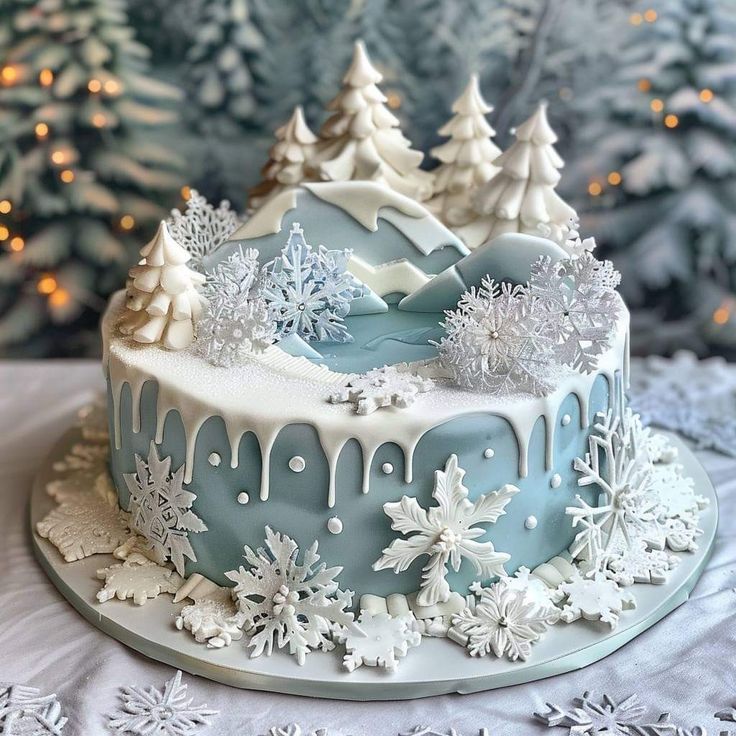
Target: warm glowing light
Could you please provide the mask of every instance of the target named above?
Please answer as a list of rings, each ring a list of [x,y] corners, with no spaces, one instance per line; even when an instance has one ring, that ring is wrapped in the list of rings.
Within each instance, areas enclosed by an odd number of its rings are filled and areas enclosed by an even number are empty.
[[[0,241],[4,241],[7,240],[10,234],[8,228],[3,225],[0,225]]]
[[[53,151],[51,155],[51,161],[55,164],[60,165],[65,162],[65,153],[60,149],[56,149],[58,150]]]
[[[46,123],[41,122],[35,125],[35,133],[38,138],[44,138],[48,135],[49,129]]]
[[[644,12],[643,17],[646,22],[652,23],[656,21],[658,16],[657,11],[653,9],[649,9]]]
[[[52,274],[45,274],[37,281],[37,290],[40,294],[49,295],[53,293],[57,288],[57,280]]]
[[[699,98],[702,102],[707,103],[711,102],[715,94],[709,88],[703,88],[699,93]]]
[[[387,104],[389,108],[393,109],[397,109],[401,107],[402,101],[401,97],[398,93],[394,92],[389,92],[387,96]]]
[[[602,187],[599,182],[593,181],[588,186],[588,193],[594,197],[599,196],[602,192]]]
[[[662,111],[664,107],[664,103],[661,99],[655,98],[650,102],[650,106],[651,110],[658,113]]]
[[[724,301],[713,313],[713,322],[718,325],[723,325],[729,322],[730,314],[730,310],[727,304]]]
[[[649,91],[652,86],[650,79],[643,78],[638,81],[637,86],[640,91],[645,92]]]
[[[90,120],[95,127],[100,128],[105,127],[107,123],[107,117],[102,113],[95,113]]]
[[[112,95],[117,95],[120,91],[120,84],[115,80],[111,79],[106,81],[105,80],[103,87],[106,94]]]
[[[643,22],[643,17],[641,13],[634,13],[629,17],[629,21],[631,25],[638,26]]]
[[[18,67],[11,65],[5,65],[0,72],[0,77],[4,84],[11,85],[18,81],[19,74]]]
[[[129,215],[123,215],[120,219],[120,227],[125,230],[131,230],[135,225],[135,220],[133,216]]]
[[[10,250],[17,253],[22,251],[25,246],[25,242],[23,238],[19,236],[15,236],[10,240],[9,245]]]
[[[191,188],[187,185],[186,185],[181,188],[180,192],[182,199],[187,200],[189,200],[191,196]]]
[[[608,174],[607,179],[608,183],[613,186],[616,186],[620,184],[622,180],[621,174],[617,171],[612,171]]]
[[[51,307],[56,308],[62,307],[68,304],[71,298],[70,293],[62,287],[58,287],[49,295],[49,303]]]
[[[47,87],[53,83],[54,79],[54,75],[51,69],[43,69],[39,74],[39,81],[42,86]]]
[[[91,79],[88,83],[88,90],[93,93],[97,93],[101,91],[102,87],[101,81],[97,79]]]
[[[62,182],[66,183],[70,183],[74,181],[75,175],[73,171],[69,169],[64,169],[66,170],[61,171],[60,176]]]
[[[673,128],[677,127],[679,123],[679,119],[677,115],[673,114],[669,114],[665,116],[664,121],[665,126],[669,128]]]
[[[11,212],[12,206],[11,202],[7,199],[2,199],[4,200],[0,200],[0,214],[7,214]]]

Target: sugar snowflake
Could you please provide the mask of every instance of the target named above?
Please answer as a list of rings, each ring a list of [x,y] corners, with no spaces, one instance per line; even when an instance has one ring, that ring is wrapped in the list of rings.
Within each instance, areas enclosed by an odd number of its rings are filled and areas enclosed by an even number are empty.
[[[352,342],[352,337],[348,332],[343,321],[349,312],[350,302],[358,293],[355,280],[346,270],[350,251],[330,251],[322,247],[315,252],[305,239],[303,231],[298,223],[294,223],[287,242],[280,256],[267,266],[268,277],[264,289],[264,296],[277,322],[277,329],[280,336],[295,334],[307,341]]]
[[[434,385],[430,379],[405,371],[401,371],[393,366],[384,366],[380,368],[373,369],[362,375],[353,376],[345,387],[333,392],[328,398],[331,403],[351,402],[355,404],[357,415],[369,415],[378,409],[391,406],[402,408],[410,407],[414,402],[418,394],[428,392]]]
[[[343,568],[337,567],[327,568],[324,562],[318,565],[318,542],[314,543],[304,554],[302,564],[297,563],[299,551],[297,544],[290,538],[266,527],[266,549],[260,548],[255,551],[248,546],[244,547],[244,558],[250,567],[226,572],[225,576],[235,583],[233,591],[236,596],[241,623],[255,630],[247,646],[252,647],[251,657],[257,657],[264,653],[270,656],[275,645],[278,650],[287,647],[302,665],[309,651],[317,649],[328,651],[335,647],[330,635],[335,625],[350,626],[354,615],[346,610],[352,603],[352,592],[340,590],[336,579]]]
[[[61,736],[68,719],[62,715],[61,705],[56,699],[56,694],[41,695],[39,689],[20,685],[0,683],[0,733],[10,736]]]
[[[57,472],[80,471],[89,470],[95,475],[105,467],[105,463],[109,455],[109,447],[105,444],[85,442],[83,443],[75,443],[65,455],[63,459],[53,463],[53,469]]]
[[[107,403],[104,394],[100,394],[89,404],[84,406],[77,411],[77,415],[78,425],[85,441],[106,445],[109,439]]]
[[[479,497],[473,502],[468,500],[468,490],[462,483],[466,471],[459,467],[457,455],[451,455],[444,469],[435,471],[435,482],[432,496],[438,505],[426,510],[420,507],[416,498],[405,496],[398,502],[383,504],[384,511],[392,520],[391,528],[405,535],[412,535],[407,539],[396,539],[384,550],[380,559],[374,563],[373,570],[393,569],[396,574],[403,572],[419,557],[426,555],[430,558],[422,572],[422,580],[417,598],[418,605],[427,606],[448,600],[451,591],[446,579],[449,564],[457,573],[464,558],[472,563],[479,577],[483,579],[505,574],[503,564],[511,558],[508,554],[495,551],[493,544],[489,541],[482,542],[474,541],[485,534],[486,529],[476,525],[494,523],[505,511],[505,507],[519,489],[512,485],[505,485],[499,490]]]
[[[140,736],[192,736],[200,731],[201,727],[210,725],[218,712],[208,708],[206,704],[192,705],[193,698],[187,698],[187,685],[182,684],[182,672],[178,670],[174,677],[167,681],[162,690],[152,686],[145,688],[134,686],[122,688],[121,696],[123,703],[121,709],[109,718],[108,727],[113,731],[136,734]]]
[[[145,461],[136,453],[136,473],[124,474],[124,479],[130,495],[128,510],[130,514],[131,528],[142,535],[157,562],[162,563],[170,559],[179,574],[184,575],[185,557],[196,562],[196,557],[188,538],[188,533],[207,531],[207,526],[190,510],[196,498],[196,494],[183,489],[184,465],[171,473],[171,457],[159,459],[155,443],[151,441],[148,457]]]
[[[503,578],[498,582],[488,587],[477,589],[479,598],[473,607],[467,607],[459,614],[453,616],[451,635],[455,640],[460,633],[471,656],[483,656],[492,653],[499,658],[506,656],[512,661],[529,659],[532,644],[540,639],[550,626],[557,622],[560,615],[556,608],[548,606],[540,607],[529,600],[525,590],[507,585],[507,578]]]
[[[537,577],[526,567],[522,566],[517,570],[513,576],[499,578],[507,588],[522,593],[524,597],[524,602],[540,609],[553,609],[557,597],[554,590]],[[481,584],[473,583],[470,587],[471,591],[479,595],[482,589]]]
[[[637,539],[631,547],[624,550],[619,554],[613,553],[608,560],[605,572],[606,576],[620,585],[629,586],[635,583],[658,584],[664,584],[667,580],[669,571],[675,568],[679,562],[679,558],[663,550],[650,549],[644,540]]]
[[[446,334],[437,345],[441,362],[459,385],[473,390],[509,394],[520,391],[541,395],[549,392],[553,385],[550,363],[552,342],[541,330],[532,312],[532,304],[529,292],[525,287],[496,282],[486,276],[479,287],[473,287],[460,298],[456,311],[447,311],[443,324]]]
[[[97,594],[97,600],[102,603],[112,599],[124,600],[132,598],[135,605],[143,605],[147,599],[152,599],[163,593],[175,594],[183,583],[182,578],[168,566],[159,565],[139,554],[130,554],[124,563],[112,565],[97,571],[97,577],[105,581],[104,585]]]
[[[232,641],[242,638],[243,633],[238,620],[235,607],[228,602],[204,598],[184,607],[175,620],[176,627],[180,630],[185,629],[191,632],[197,642],[206,643],[209,648],[220,648],[231,645]]]
[[[398,665],[398,659],[405,657],[409,649],[418,646],[421,642],[421,634],[412,629],[412,616],[394,617],[387,613],[370,613],[362,611],[357,622],[357,628],[340,628],[335,635],[335,641],[346,645],[346,654],[343,660],[344,667],[350,672],[363,665],[394,670]]]
[[[577,258],[584,255],[587,252],[593,252],[597,246],[594,237],[581,238],[578,230],[579,222],[574,222],[568,231],[566,237],[561,246],[570,258]],[[549,238],[549,235],[544,236]]]
[[[615,582],[609,579],[601,572],[597,572],[584,578],[577,571],[569,582],[563,583],[559,586],[559,591],[563,596],[563,606],[560,617],[565,623],[570,623],[581,618],[593,621],[599,620],[609,625],[613,629],[618,625],[619,617],[623,610],[635,608],[635,599],[630,591],[621,590]]]
[[[534,302],[531,310],[542,334],[550,340],[555,356],[559,362],[586,373],[593,371],[597,365],[598,357],[608,348],[621,308],[615,289],[621,278],[609,261],[600,262],[586,251],[577,258],[554,262],[550,257],[541,257],[532,267],[529,289]]]
[[[241,223],[240,217],[230,208],[230,203],[224,199],[216,209],[207,202],[206,198],[193,189],[183,213],[177,209],[173,209],[167,224],[172,237],[188,251],[191,257],[189,265],[200,271],[202,260],[226,241]]]

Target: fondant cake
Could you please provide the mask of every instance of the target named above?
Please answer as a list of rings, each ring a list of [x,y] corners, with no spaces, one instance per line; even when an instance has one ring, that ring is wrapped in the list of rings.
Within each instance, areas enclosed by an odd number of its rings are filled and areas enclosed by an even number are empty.
[[[611,263],[595,259],[592,240],[578,237],[573,210],[553,191],[562,165],[543,104],[515,132],[515,142],[502,154],[494,147],[476,77],[455,104],[436,174],[419,168],[423,156],[410,148],[377,85],[381,78],[360,44],[318,139],[307,128],[300,110],[281,132],[245,219],[223,204],[216,210],[194,191],[184,212],[175,211],[144,248],[124,290],[114,296],[102,321],[110,443],[110,470],[98,484],[117,501],[94,542],[125,561],[107,571],[100,600],[131,595],[140,602],[164,589],[193,601],[178,614],[177,625],[216,647],[246,635],[251,657],[285,648],[303,664],[309,652],[345,644],[347,670],[366,664],[392,666],[426,635],[445,636],[479,653],[527,660],[533,644],[558,620],[595,619],[613,626],[633,599],[626,585],[665,581],[680,552],[695,549],[702,501],[675,461],[675,453],[627,410],[629,317],[616,288],[619,278]],[[130,575],[158,575],[155,586],[118,588],[111,582],[120,566]],[[38,530],[52,539],[54,523]]]

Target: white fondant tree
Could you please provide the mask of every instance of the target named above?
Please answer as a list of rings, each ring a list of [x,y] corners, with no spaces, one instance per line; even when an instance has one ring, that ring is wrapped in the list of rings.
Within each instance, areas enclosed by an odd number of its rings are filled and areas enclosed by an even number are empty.
[[[287,188],[314,179],[309,167],[318,139],[306,123],[301,106],[296,106],[289,120],[275,131],[276,141],[269,151],[269,159],[261,170],[262,180],[259,184],[249,190],[248,209],[251,213],[259,208],[266,200]]]
[[[320,131],[321,142],[316,155],[315,168],[322,179],[335,181],[362,180],[379,181],[401,193],[419,200],[426,200],[432,193],[432,175],[419,169],[424,154],[411,148],[411,142],[401,133],[398,120],[384,104],[388,100],[377,86],[383,77],[370,61],[363,44],[359,41],[355,43],[352,62],[343,79],[343,88],[327,107],[333,113],[323,125]]]
[[[493,162],[501,170],[477,191],[473,199],[474,220],[456,231],[471,250],[505,232],[518,232],[546,236],[561,243],[570,228],[571,221],[576,215],[575,210],[556,193],[555,188],[560,179],[559,169],[565,164],[554,147],[557,137],[547,121],[546,103],[540,103],[533,115],[515,130],[516,141]]]
[[[141,343],[160,343],[169,350],[181,350],[190,345],[194,338],[194,324],[202,309],[203,299],[196,287],[204,283],[205,277],[187,267],[186,263],[191,259],[189,253],[173,239],[166,224],[162,221],[155,236],[140,252],[143,260],[129,271],[130,279],[127,290],[127,308],[120,324],[120,331]]]
[[[477,188],[492,178],[500,170],[493,163],[502,152],[491,139],[495,131],[484,117],[494,109],[484,101],[479,88],[478,76],[473,74],[461,96],[452,104],[452,111],[456,114],[437,132],[450,139],[444,143],[431,149],[432,155],[442,163],[434,171],[434,196],[426,205],[449,226],[466,224],[473,216],[470,207],[470,198]]]

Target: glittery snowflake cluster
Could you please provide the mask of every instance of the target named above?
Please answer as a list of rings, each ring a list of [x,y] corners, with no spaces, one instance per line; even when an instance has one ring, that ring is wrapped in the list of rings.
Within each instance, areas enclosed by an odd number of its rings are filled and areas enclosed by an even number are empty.
[[[276,321],[278,334],[282,337],[295,334],[307,341],[325,341],[339,343],[351,342],[352,338],[344,324],[352,299],[360,295],[361,290],[354,278],[347,272],[347,263],[350,257],[350,251],[331,251],[322,246],[315,250],[305,240],[304,232],[298,223],[294,223],[287,242],[280,256],[265,267],[268,275],[263,294]]]
[[[596,367],[598,358],[609,346],[620,308],[615,290],[620,278],[610,263],[597,260],[584,247],[579,257],[556,262],[544,256],[533,265],[530,282],[525,286],[497,283],[488,277],[461,297],[456,310],[447,312],[444,324],[446,335],[438,344],[441,361],[461,386],[475,390],[506,394],[520,391],[540,395],[548,393],[553,386],[555,370],[564,364],[582,372],[590,372]]]

